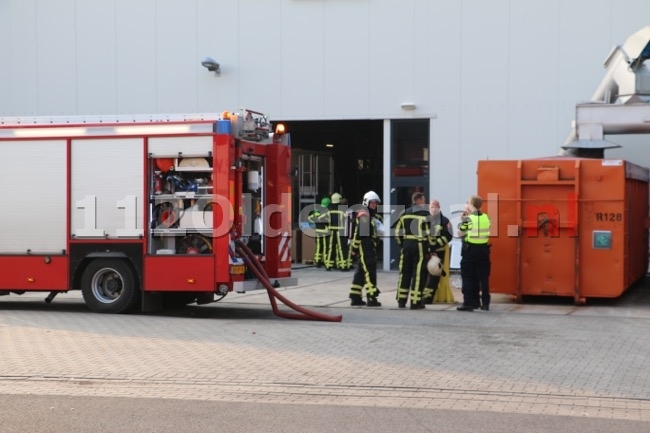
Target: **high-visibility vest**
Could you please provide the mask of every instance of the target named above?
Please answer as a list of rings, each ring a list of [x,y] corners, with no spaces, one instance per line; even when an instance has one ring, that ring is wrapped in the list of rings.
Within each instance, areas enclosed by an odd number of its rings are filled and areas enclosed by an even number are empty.
[[[484,244],[488,243],[489,239],[490,231],[490,226],[491,222],[487,214],[482,213],[480,214],[471,214],[468,216],[470,220],[471,226],[465,237],[465,241],[471,244]]]

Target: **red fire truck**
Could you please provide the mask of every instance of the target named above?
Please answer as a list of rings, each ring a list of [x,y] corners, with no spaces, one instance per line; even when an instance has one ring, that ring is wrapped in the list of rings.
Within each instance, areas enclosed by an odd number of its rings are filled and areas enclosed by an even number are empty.
[[[240,292],[264,288],[259,276],[267,276],[274,287],[296,285],[296,279],[291,277],[291,153],[289,136],[279,124],[274,131],[266,115],[248,109],[236,113],[154,116],[0,118],[0,166],[7,182],[5,210],[0,232],[0,295],[49,292],[45,300],[49,303],[58,293],[80,289],[88,308],[101,313],[120,313],[136,309],[149,312],[169,304],[210,303],[233,291]],[[256,266],[247,266],[254,257]]]

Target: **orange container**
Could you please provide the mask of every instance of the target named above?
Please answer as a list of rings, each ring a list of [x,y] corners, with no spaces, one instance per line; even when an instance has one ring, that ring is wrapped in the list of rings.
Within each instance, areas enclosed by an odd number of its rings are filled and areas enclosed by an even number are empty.
[[[519,303],[525,295],[549,295],[573,297],[576,304],[582,304],[589,298],[614,298],[619,296],[633,284],[646,275],[648,268],[648,230],[646,226],[648,216],[649,170],[623,160],[553,157],[544,159],[504,161],[491,160],[478,162],[478,192],[484,200],[483,209],[492,220],[491,241],[491,269],[490,286],[492,293],[511,294]]]

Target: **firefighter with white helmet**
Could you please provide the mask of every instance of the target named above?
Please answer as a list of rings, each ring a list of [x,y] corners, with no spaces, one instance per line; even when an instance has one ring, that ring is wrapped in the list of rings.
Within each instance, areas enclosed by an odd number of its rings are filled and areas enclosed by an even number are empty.
[[[384,229],[383,220],[381,216],[377,213],[376,206],[373,211],[371,216],[374,220],[375,226],[376,224],[377,231],[380,236],[384,234]],[[382,203],[379,197],[374,191],[369,191],[364,195],[363,200],[363,205],[370,209],[369,204],[374,201],[378,203]]]
[[[377,299],[379,292],[377,285],[377,253],[376,249],[379,242],[376,220],[378,204],[382,201],[374,191],[369,191],[363,197],[362,206],[357,206],[357,210],[353,221],[352,240],[350,247],[350,254],[358,257],[359,265],[354,275],[350,291],[351,306],[357,306],[366,305],[370,307],[380,307],[381,303]],[[363,301],[362,294],[364,288],[366,289],[367,303]]]
[[[373,191],[369,191],[364,195],[362,203],[364,207],[369,207],[369,205],[371,201],[375,201],[380,203],[381,201],[378,195]]]

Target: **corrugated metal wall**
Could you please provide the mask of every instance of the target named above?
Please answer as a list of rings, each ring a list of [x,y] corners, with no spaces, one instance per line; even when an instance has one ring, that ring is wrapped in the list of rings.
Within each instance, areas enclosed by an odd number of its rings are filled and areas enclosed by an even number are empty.
[[[575,102],[589,98],[603,77],[602,63],[612,47],[649,22],[650,2],[627,0],[493,0],[227,0],[0,0],[0,116],[35,115],[185,112],[213,112],[245,106],[269,112],[273,119],[383,119],[411,117],[433,117],[431,144],[434,163],[432,170],[433,193],[443,201],[443,207],[463,200],[476,189],[476,160],[482,158],[523,158],[554,154],[570,129]],[[218,78],[199,65],[203,56],[211,56],[221,63],[222,75]],[[650,157],[631,149],[637,163],[650,166]],[[415,102],[416,111],[404,111],[399,107],[402,102]],[[626,157],[626,148],[616,156]]]

